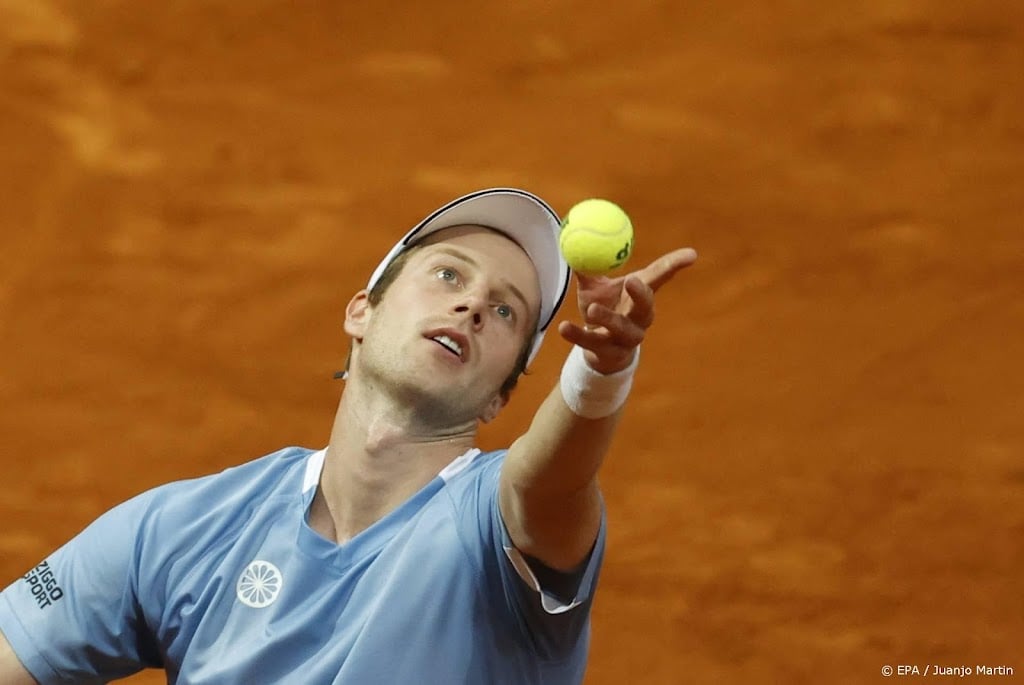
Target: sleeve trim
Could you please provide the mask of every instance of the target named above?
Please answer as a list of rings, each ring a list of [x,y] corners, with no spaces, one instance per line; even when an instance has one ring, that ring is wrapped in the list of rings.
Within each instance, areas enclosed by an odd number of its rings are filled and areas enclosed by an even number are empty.
[[[534,573],[520,551],[513,546],[503,545],[504,552],[519,576],[536,592],[540,595],[542,608],[550,615],[557,615],[569,611],[583,603],[575,597],[572,602],[567,604],[544,591]]]

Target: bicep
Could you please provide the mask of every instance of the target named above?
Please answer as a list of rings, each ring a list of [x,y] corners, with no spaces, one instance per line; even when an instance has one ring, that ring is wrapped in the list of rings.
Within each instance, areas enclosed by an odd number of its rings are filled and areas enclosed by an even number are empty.
[[[3,632],[0,632],[0,685],[37,685],[37,681],[33,678],[18,658]]]
[[[458,504],[461,534],[466,541],[471,559],[480,560],[484,594],[495,608],[509,620],[506,624],[540,655],[549,659],[563,658],[573,650],[585,632],[604,548],[603,507],[599,504],[596,540],[592,537],[581,565],[576,563],[574,573],[562,574],[552,568],[549,573],[537,573],[536,561],[523,554],[504,521],[498,494],[502,460],[491,464],[477,482],[477,487],[469,489]],[[558,581],[552,582],[557,573]]]
[[[551,568],[563,571],[572,571],[587,557],[597,536],[602,517],[602,503],[600,491],[596,481],[592,481],[576,492],[547,497],[524,491],[503,473],[499,488],[499,509],[513,544],[523,553],[538,559]]]

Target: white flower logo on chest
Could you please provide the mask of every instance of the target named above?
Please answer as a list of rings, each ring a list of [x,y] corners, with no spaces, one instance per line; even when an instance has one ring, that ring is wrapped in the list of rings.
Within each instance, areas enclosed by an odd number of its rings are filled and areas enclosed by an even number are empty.
[[[254,560],[245,569],[239,577],[236,587],[236,593],[239,601],[252,608],[265,608],[276,600],[281,590],[283,582],[283,576],[277,567],[272,563],[261,560]]]

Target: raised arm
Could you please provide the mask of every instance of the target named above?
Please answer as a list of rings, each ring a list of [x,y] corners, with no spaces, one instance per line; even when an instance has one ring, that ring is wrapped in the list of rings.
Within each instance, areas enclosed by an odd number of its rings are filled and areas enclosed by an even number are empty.
[[[585,418],[572,410],[563,390],[564,377],[540,406],[527,432],[510,446],[501,475],[499,500],[502,516],[514,544],[521,552],[536,558],[553,568],[570,571],[584,561],[594,542],[600,525],[601,507],[597,475],[618,423],[621,407],[597,418]],[[687,248],[668,253],[641,270],[616,278],[578,276],[578,297],[583,326],[563,321],[558,330],[565,339],[583,351],[571,353],[563,373],[587,386],[586,371],[596,372],[595,383],[616,385],[616,378],[628,383],[640,344],[654,319],[654,294],[679,271],[696,261],[696,252]],[[582,414],[590,414],[575,397],[568,398]]]

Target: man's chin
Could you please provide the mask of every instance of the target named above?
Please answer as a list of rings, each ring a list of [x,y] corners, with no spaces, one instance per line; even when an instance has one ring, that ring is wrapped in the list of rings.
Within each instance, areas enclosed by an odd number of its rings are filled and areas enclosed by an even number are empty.
[[[477,422],[480,416],[484,414],[487,404],[486,402],[470,400],[471,394],[436,376],[417,382],[413,381],[405,386],[402,400],[415,409],[421,419],[437,425],[456,425]]]

